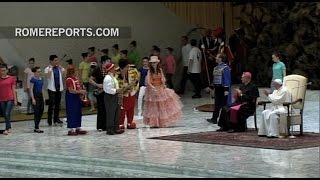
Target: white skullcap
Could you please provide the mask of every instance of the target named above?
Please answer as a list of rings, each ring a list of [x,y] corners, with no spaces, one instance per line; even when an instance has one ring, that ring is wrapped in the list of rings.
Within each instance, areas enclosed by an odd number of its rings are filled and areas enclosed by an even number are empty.
[[[283,84],[281,79],[276,79],[272,81],[276,83],[278,84],[281,85]]]

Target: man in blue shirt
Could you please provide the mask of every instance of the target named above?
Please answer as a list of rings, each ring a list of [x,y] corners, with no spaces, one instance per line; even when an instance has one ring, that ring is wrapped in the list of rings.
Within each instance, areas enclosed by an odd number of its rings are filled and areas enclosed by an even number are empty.
[[[35,127],[34,132],[39,133],[44,133],[42,132],[44,131],[39,129],[39,124],[43,114],[44,108],[43,93],[43,86],[44,82],[42,78],[41,77],[41,71],[40,67],[35,67],[31,69],[34,74],[34,77],[31,78],[30,83],[30,92],[29,92],[31,96],[34,112],[34,117]]]
[[[208,122],[215,124],[217,124],[219,117],[220,119],[221,112],[221,108],[226,105],[231,103],[231,95],[230,91],[231,83],[231,74],[229,66],[222,61],[226,58],[224,54],[220,53],[219,52],[215,58],[217,64],[213,71],[213,77],[212,88],[214,88],[215,100],[214,109],[213,114],[211,119],[207,119]]]

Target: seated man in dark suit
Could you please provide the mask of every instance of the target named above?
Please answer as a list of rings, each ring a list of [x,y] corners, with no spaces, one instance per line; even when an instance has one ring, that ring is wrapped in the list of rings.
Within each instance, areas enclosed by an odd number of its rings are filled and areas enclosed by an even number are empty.
[[[231,133],[234,132],[244,132],[246,129],[246,119],[254,114],[256,107],[256,101],[259,96],[259,92],[257,86],[251,82],[251,80],[252,76],[250,72],[244,72],[241,78],[242,82],[239,89],[235,89],[235,102],[228,106],[223,107],[222,110],[220,119],[218,123],[219,127],[221,128],[216,131],[227,131]]]

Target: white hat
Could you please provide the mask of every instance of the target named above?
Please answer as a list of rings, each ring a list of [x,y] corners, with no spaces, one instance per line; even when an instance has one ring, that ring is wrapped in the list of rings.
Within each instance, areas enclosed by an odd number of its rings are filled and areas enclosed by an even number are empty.
[[[97,63],[96,62],[92,62],[91,61],[90,66],[97,66]]]
[[[278,84],[281,85],[283,84],[281,79],[276,79],[272,81],[276,83]]]
[[[155,62],[160,62],[160,59],[159,61],[158,56],[151,56],[149,61],[150,63]]]

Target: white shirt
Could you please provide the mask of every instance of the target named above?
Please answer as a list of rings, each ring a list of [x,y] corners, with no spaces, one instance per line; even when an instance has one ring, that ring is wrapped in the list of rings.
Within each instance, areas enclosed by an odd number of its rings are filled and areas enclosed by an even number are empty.
[[[116,89],[119,89],[119,85],[117,79],[113,77],[113,75],[111,74],[109,74],[104,77],[103,85],[103,89],[105,93],[114,95],[115,93],[116,95]]]
[[[190,51],[192,48],[193,47],[189,44],[185,44],[187,45],[183,46],[181,50],[183,63],[184,66],[188,66],[189,60],[189,55]]]
[[[28,66],[24,71],[25,74],[26,72],[27,76],[27,81],[26,79],[27,83],[28,84],[26,84],[28,89],[29,87],[30,89],[30,82],[31,78],[35,75],[34,74],[30,68]]]
[[[200,73],[201,71],[201,67],[202,55],[200,49],[196,47],[192,47],[191,51],[190,49],[189,58],[189,65],[188,69],[190,73]]]
[[[51,77],[48,79],[46,80],[48,80],[48,84],[47,88],[48,90],[56,92],[56,90],[54,82],[54,74],[52,68],[48,66],[48,68],[47,66],[44,70],[45,73],[51,73]],[[59,75],[60,79],[60,92],[63,91],[64,87],[63,89],[62,73],[63,72],[66,70],[62,67],[61,71],[59,67],[58,70],[59,68],[60,77]]]

